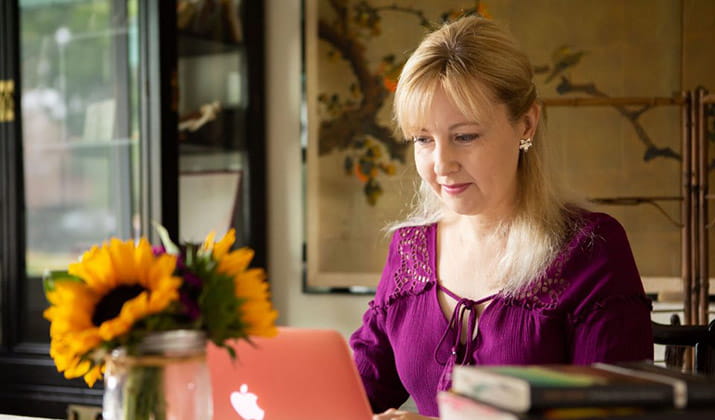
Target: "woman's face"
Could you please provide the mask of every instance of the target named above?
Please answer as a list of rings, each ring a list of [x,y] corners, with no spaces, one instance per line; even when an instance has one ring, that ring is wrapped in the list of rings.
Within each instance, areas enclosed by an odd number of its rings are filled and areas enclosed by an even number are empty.
[[[490,109],[480,110],[481,121],[475,121],[463,115],[440,88],[436,93],[422,128],[413,134],[415,163],[420,177],[429,185],[447,208],[460,215],[489,215],[493,217],[503,217],[513,210],[517,192],[517,167],[519,155],[519,139],[531,136],[538,120],[538,109],[535,105],[525,116],[514,124],[509,120],[506,105],[491,103]]]

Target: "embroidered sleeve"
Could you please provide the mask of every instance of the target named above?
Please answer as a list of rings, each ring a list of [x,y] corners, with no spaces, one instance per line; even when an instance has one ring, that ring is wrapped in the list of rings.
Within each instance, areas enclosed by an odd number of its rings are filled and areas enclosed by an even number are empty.
[[[364,314],[362,326],[351,335],[350,342],[357,368],[360,375],[373,411],[378,414],[389,408],[401,406],[407,399],[409,395],[402,384],[397,371],[393,350],[385,329],[385,312],[370,309]]]
[[[627,361],[653,360],[653,354],[652,333],[650,319],[650,302],[643,294],[613,296],[603,299],[591,307],[589,311],[570,320],[573,339],[572,362],[576,364],[589,364],[597,362],[613,363]]]
[[[572,344],[573,363],[581,364],[652,359],[653,352],[650,316],[651,304],[644,292],[640,277],[624,230],[618,222],[609,216],[602,215],[589,241],[584,241],[578,251],[574,254],[567,270],[571,283],[563,298],[568,309],[568,321]]]
[[[396,290],[403,290],[406,283],[396,281],[396,273],[401,271],[401,245],[399,231],[393,236],[388,253],[387,259],[375,297],[363,317],[363,324],[351,335],[350,342],[357,368],[374,412],[378,413],[392,407],[399,407],[408,398],[408,394],[401,382],[397,370],[392,346],[388,335],[386,323],[386,309],[389,303],[396,295]]]

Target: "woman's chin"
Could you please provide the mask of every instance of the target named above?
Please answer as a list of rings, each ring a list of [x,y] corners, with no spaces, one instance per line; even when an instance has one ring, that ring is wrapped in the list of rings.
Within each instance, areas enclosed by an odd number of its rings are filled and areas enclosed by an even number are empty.
[[[448,211],[455,216],[477,216],[483,213],[484,209],[483,206],[473,204],[461,203],[455,203],[445,203],[445,206]]]

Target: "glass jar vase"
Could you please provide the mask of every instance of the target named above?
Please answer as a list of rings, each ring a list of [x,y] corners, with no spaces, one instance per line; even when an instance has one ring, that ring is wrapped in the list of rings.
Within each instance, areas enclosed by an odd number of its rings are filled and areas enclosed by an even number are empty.
[[[104,377],[103,420],[206,420],[212,418],[212,402],[210,377],[206,362],[206,337],[203,332],[194,330],[174,330],[147,335],[131,354],[124,348],[114,350],[107,359]]]

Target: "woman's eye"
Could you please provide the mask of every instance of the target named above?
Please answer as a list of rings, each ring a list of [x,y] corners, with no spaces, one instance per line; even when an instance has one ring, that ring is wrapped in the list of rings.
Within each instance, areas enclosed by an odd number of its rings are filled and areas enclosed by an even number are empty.
[[[422,136],[414,136],[412,139],[413,143],[418,144],[425,144],[430,142],[432,140],[428,137]]]
[[[460,134],[455,136],[455,140],[459,142],[470,142],[478,139],[480,135],[476,134]]]

